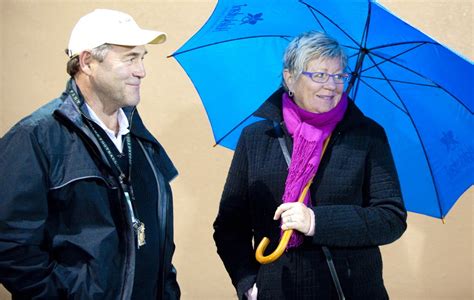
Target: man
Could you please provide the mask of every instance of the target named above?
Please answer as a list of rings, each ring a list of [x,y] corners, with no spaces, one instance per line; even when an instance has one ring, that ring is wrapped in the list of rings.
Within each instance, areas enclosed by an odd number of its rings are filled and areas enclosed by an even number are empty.
[[[169,182],[177,175],[177,171],[162,147],[144,126],[135,107],[140,101],[140,84],[145,75],[143,59],[147,52],[144,45],[163,43],[167,36],[161,32],[141,29],[129,15],[117,11],[98,9],[82,17],[72,31],[67,52],[69,59],[67,70],[71,76],[64,93],[15,125],[0,141],[0,281],[12,294],[15,299],[179,299],[180,291],[176,279],[176,272],[171,262],[174,251],[172,197]]]

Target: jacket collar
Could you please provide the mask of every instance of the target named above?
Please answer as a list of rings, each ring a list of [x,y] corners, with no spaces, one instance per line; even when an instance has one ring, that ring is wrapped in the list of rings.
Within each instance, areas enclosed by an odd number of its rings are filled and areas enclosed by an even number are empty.
[[[281,122],[283,121],[282,110],[282,94],[286,91],[281,87],[274,92],[254,113],[253,116],[259,117],[273,121]]]
[[[83,116],[90,119],[90,116],[84,104],[84,98],[80,90],[72,78],[66,83],[66,89],[62,94],[60,98],[64,101],[63,102],[56,111],[67,119],[79,129],[84,132],[90,137],[91,137],[90,131],[82,118]],[[140,138],[148,141],[157,145],[160,145],[157,141],[144,125],[135,107],[122,107],[123,110],[129,121],[131,134]],[[73,89],[79,97],[80,105],[76,105],[72,98],[68,93],[69,89]]]
[[[282,108],[282,95],[285,91],[283,87],[282,87],[277,90],[255,111],[253,115],[259,117],[280,123],[283,123]],[[368,119],[364,115],[360,109],[355,105],[353,101],[349,98],[348,106],[346,112],[342,121],[336,126],[335,131],[339,132],[347,130],[354,127],[363,125],[363,124],[368,122]]]

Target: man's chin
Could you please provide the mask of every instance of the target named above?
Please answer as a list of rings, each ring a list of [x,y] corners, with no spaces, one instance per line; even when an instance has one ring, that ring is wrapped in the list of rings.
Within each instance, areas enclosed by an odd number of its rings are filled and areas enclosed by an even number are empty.
[[[140,100],[140,96],[135,95],[132,95],[128,96],[126,102],[128,107],[129,106],[137,106],[139,104]]]

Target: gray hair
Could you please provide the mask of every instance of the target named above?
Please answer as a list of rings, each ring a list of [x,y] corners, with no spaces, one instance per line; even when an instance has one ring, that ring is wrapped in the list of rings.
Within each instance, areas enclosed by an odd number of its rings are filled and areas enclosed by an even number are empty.
[[[285,51],[283,59],[283,68],[288,70],[291,74],[297,78],[303,71],[305,71],[310,61],[315,59],[322,58],[339,59],[342,68],[345,69],[347,65],[348,58],[339,42],[325,33],[316,31],[308,31],[297,36],[290,42]],[[285,89],[288,89],[284,81],[282,83]]]
[[[109,44],[104,44],[94,48],[91,50],[91,54],[92,58],[96,59],[97,61],[102,62],[105,58],[107,54],[111,47],[111,45]],[[76,56],[71,57],[67,63],[67,65],[66,69],[68,74],[72,77],[74,77],[77,72],[79,71],[80,67],[79,59],[79,55],[74,55]],[[67,54],[67,50],[66,48],[66,52]]]

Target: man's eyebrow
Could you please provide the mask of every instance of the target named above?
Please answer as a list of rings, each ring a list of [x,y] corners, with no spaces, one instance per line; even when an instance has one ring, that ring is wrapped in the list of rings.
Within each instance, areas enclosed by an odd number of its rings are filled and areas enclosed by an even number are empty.
[[[125,54],[125,57],[138,57],[143,55],[144,57],[148,52],[146,49],[144,52],[132,51]]]

